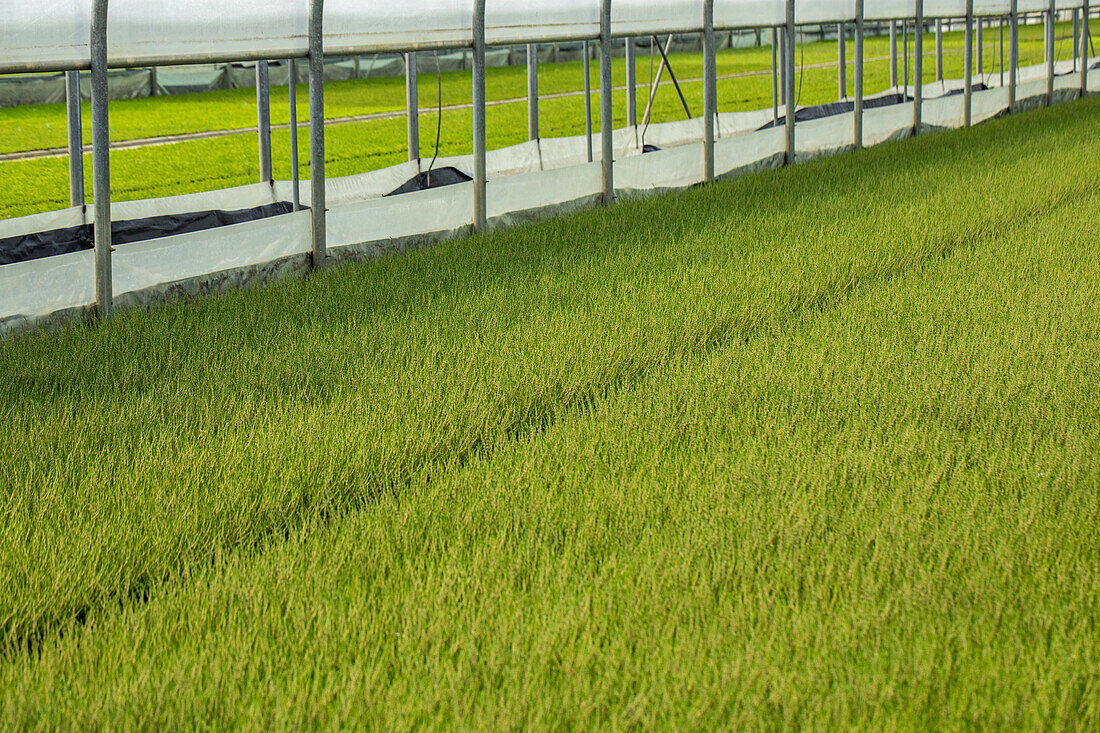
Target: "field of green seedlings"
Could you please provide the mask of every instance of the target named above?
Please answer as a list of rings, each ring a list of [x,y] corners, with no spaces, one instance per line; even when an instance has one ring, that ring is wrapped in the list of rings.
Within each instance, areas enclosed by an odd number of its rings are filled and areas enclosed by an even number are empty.
[[[256,135],[245,134],[111,153],[114,200],[127,200],[219,189],[257,181]],[[112,141],[214,130],[255,126],[255,93],[251,89],[114,102],[111,106]],[[330,176],[349,175],[393,165],[408,158],[404,118],[397,118],[331,125],[327,131],[326,166]],[[0,219],[67,207],[68,203],[67,158],[54,158],[0,163],[0,191],[19,192],[0,198]],[[768,74],[728,78],[718,81],[721,112],[768,108],[771,104],[770,47],[721,51],[717,59],[720,76],[768,70]],[[65,114],[63,104],[0,110],[0,154],[65,146]],[[404,109],[404,79],[394,78],[326,83],[326,113],[333,118]],[[836,67],[836,49],[836,42],[807,43],[799,51],[798,62],[806,67],[799,78],[799,101],[804,104],[825,103],[837,99]],[[576,96],[540,102],[540,131],[543,137],[584,134],[584,99]],[[488,108],[489,148],[509,146],[526,140],[526,103],[522,101]],[[445,111],[441,135],[441,155],[459,155],[470,151],[471,123],[469,110]],[[540,68],[540,94],[552,94],[581,90],[584,84],[581,63],[544,64]],[[869,94],[889,89],[888,38],[870,36],[866,42],[866,89]],[[493,100],[525,98],[525,68],[508,67],[488,70],[487,98]],[[469,103],[471,91],[468,71],[443,73],[443,105]],[[655,99],[653,122],[683,119],[684,113],[673,87],[665,85]],[[1021,64],[1040,63],[1043,57],[1042,26],[1021,27]],[[962,77],[963,33],[945,33],[945,74],[950,78]],[[275,131],[273,138],[276,177],[290,179],[289,130]],[[700,54],[674,54],[673,66],[680,78],[699,79],[703,67]],[[421,117],[422,153],[430,158],[434,150],[436,115],[428,112]],[[997,33],[991,29],[985,37],[986,75],[998,72]],[[420,76],[420,106],[434,107],[437,97],[435,75]],[[702,113],[702,83],[686,81],[683,90],[694,115]],[[273,91],[273,122],[289,120],[285,88]],[[1059,24],[1058,58],[1071,57],[1071,25]],[[927,34],[924,79],[930,83],[935,77],[933,34]],[[616,127],[626,125],[626,90],[615,92]],[[648,84],[651,73],[649,56],[637,61],[638,84]],[[614,63],[614,85],[625,85],[625,63],[619,58]],[[304,121],[308,115],[304,86],[299,97],[298,118]],[[300,175],[309,178],[308,157],[303,146]],[[593,64],[593,88],[598,90],[598,64]],[[645,88],[639,95],[639,117],[646,99]],[[91,163],[89,155],[85,168],[90,192]],[[594,101],[595,126],[598,131],[598,95]],[[853,88],[853,69],[849,63],[849,94]],[[849,42],[848,59],[854,58],[854,45]]]
[[[0,346],[0,426],[7,445],[0,473],[0,727],[495,728],[1097,728],[1100,717],[1100,309],[1095,215],[1100,205],[1100,97],[645,201],[633,202],[250,291],[119,316],[109,323],[35,334]]]

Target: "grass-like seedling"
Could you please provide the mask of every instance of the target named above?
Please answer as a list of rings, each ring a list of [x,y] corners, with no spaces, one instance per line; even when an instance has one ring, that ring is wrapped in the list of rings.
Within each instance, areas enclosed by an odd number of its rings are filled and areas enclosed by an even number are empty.
[[[245,292],[119,316],[113,322],[31,335],[0,347],[0,426],[7,446],[0,467],[0,727],[323,727],[831,728],[1096,727],[1100,637],[1100,405],[1096,225],[1100,99],[1092,99],[645,201],[633,202]]]

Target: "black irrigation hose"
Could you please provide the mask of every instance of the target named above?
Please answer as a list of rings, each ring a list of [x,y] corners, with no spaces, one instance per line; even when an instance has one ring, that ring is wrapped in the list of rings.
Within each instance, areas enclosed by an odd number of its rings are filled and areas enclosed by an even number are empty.
[[[802,85],[805,67],[804,60],[804,40],[799,40],[800,57],[799,64],[799,85],[798,94],[796,98],[795,106],[797,112],[797,107],[800,103],[802,91]]]
[[[427,181],[430,187],[431,173],[438,158],[440,147],[442,119],[442,94],[441,71],[437,50],[432,52],[435,59],[437,82],[437,126],[434,151],[433,156],[426,175]]]

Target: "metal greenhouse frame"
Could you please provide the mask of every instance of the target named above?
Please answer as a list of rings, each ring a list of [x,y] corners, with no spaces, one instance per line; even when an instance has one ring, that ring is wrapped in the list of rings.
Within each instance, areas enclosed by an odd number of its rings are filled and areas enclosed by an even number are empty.
[[[92,311],[107,319],[116,304],[135,304],[213,284],[231,285],[304,267],[322,269],[336,256],[358,256],[596,202],[610,204],[619,196],[674,189],[940,128],[967,126],[1000,114],[1100,91],[1090,69],[1089,0],[531,0],[411,0],[402,4],[344,0],[180,0],[0,0],[0,73],[66,72],[71,210],[0,222],[0,240],[82,224],[94,230],[94,253],[79,252],[0,266],[0,333],[50,318],[81,317]],[[232,237],[211,230],[122,245],[112,242],[113,221],[212,208],[214,193],[111,205],[108,74],[111,69],[255,61],[261,189],[223,192],[233,204],[291,200],[293,210],[275,227],[257,222],[228,226]],[[328,181],[325,176],[325,57],[399,52],[405,57],[409,163],[384,171]],[[472,170],[470,183],[384,199],[388,187],[423,171],[420,165],[416,53],[451,49],[472,49],[472,154],[458,162]],[[638,136],[634,38],[692,33],[703,36],[703,118],[649,127],[659,150],[649,153]],[[591,114],[585,140],[539,138],[538,44],[598,42],[600,146],[593,150]],[[773,33],[773,105],[757,112],[724,114],[719,111],[716,32],[744,29]],[[486,51],[493,46],[526,46],[529,144],[491,153],[486,148]],[[835,27],[838,40],[838,103],[817,110],[798,105],[796,47],[800,26]],[[293,180],[276,182],[272,168],[269,67],[271,59],[289,62]],[[891,30],[892,92],[870,96],[864,86],[864,40],[868,24],[886,22]],[[975,36],[998,27],[1002,35],[1009,28],[1008,79],[975,85]],[[298,61],[308,63],[310,176],[308,189],[298,182],[296,89]],[[91,73],[92,209],[85,209],[79,77],[81,70]],[[1028,14],[1039,14],[1045,24],[1045,65],[1020,68],[1018,27]],[[626,38],[628,127],[613,129],[612,48]],[[943,24],[959,21],[965,30],[964,79],[943,79]],[[1055,62],[1055,20],[1068,12],[1074,21],[1073,62]],[[924,34],[935,31],[936,84],[923,85]],[[854,93],[847,95],[846,38],[854,36]],[[904,83],[898,83],[898,28],[903,45]],[[978,75],[984,75],[984,42],[978,41]],[[423,223],[406,224],[411,211],[426,212]],[[90,263],[94,287],[86,287]]]

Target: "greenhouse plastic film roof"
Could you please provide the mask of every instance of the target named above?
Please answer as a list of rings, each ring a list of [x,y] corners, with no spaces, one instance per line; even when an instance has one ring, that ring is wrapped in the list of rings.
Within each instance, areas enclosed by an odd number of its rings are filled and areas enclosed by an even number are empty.
[[[112,67],[238,59],[302,57],[307,53],[309,0],[112,0],[108,4],[108,61]],[[474,0],[325,0],[323,7],[324,49],[331,54],[418,50],[466,46],[472,44]],[[90,67],[91,12],[96,0],[0,0],[0,72],[45,71]],[[599,34],[600,0],[486,0],[486,40],[489,45],[592,38]],[[612,34],[622,36],[702,30],[704,0],[612,0]],[[774,26],[786,22],[785,0],[713,0],[716,28]],[[795,22],[808,24],[854,20],[856,0],[797,0]],[[864,13],[868,20],[914,17],[916,0],[865,0]],[[966,13],[965,0],[926,0],[924,17],[960,17]],[[976,0],[973,11],[979,16],[1008,13],[1009,0]],[[1019,0],[1020,12],[1042,11],[1050,7],[1045,0]],[[1058,0],[1058,9],[1081,8],[1082,0]]]

